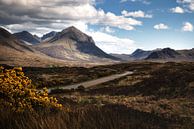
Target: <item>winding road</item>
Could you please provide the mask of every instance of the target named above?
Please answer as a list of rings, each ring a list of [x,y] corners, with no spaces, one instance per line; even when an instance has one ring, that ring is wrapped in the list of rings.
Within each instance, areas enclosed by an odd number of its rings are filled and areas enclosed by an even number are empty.
[[[79,87],[80,86],[85,86],[83,87],[87,88],[100,84],[114,80],[128,75],[133,74],[133,73],[132,71],[128,71],[120,74],[116,74],[104,77],[103,77],[96,79],[92,80],[79,83],[70,85],[62,86],[55,87],[49,88],[48,89],[49,93],[51,90],[60,89],[75,89]]]

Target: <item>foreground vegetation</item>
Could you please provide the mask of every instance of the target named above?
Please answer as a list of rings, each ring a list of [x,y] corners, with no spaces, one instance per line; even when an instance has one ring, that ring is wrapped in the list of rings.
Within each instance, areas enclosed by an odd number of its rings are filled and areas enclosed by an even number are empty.
[[[62,105],[57,103],[57,99],[53,97],[48,97],[48,92],[46,88],[45,88],[41,91],[36,90],[36,88],[31,84],[31,80],[27,77],[23,75],[25,74],[22,72],[22,68],[18,67],[19,68],[8,69],[4,69],[4,67],[0,67],[0,105],[1,109],[8,109],[14,112],[22,112],[26,110],[32,112],[39,108],[45,108],[45,107],[49,109],[51,108],[55,109],[56,108],[60,108],[63,106]]]
[[[47,68],[24,68],[24,72],[34,79],[38,72],[45,77],[51,75],[59,76],[63,81],[70,73],[73,79],[77,81],[70,81],[68,84],[81,81],[79,78],[79,70],[83,69],[82,77],[87,78],[87,73],[92,74],[96,69],[100,70],[89,79],[98,78],[96,75],[100,76],[104,76],[112,74],[116,72],[130,71],[134,71],[134,73],[125,77],[93,87],[89,89],[66,90],[56,91],[49,95],[45,92],[45,96],[35,88],[34,84],[26,77],[25,77],[20,68],[17,68],[8,70],[2,69],[1,75],[9,72],[9,76],[0,76],[3,78],[7,77],[7,80],[13,79],[13,75],[21,78],[20,83],[25,87],[19,90],[18,87],[19,83],[9,86],[7,82],[1,83],[1,88],[3,86],[10,89],[1,90],[1,105],[6,105],[7,101],[4,94],[12,93],[15,97],[11,98],[15,100],[9,106],[13,108],[1,108],[0,113],[0,128],[5,129],[87,129],[165,129],[194,129],[194,63],[185,62],[179,63],[162,63],[140,62],[136,62],[132,63],[128,63],[105,66],[101,66],[92,68]],[[30,110],[15,110],[21,100],[24,101],[28,100],[28,104],[33,108],[33,112]],[[52,80],[45,78],[42,83],[48,83],[48,80],[58,85],[60,83],[54,77]],[[32,97],[27,90],[34,91],[35,97],[39,96],[42,99],[31,99]],[[25,91],[27,95],[25,96],[19,95],[21,91]],[[14,71],[15,71],[15,75],[10,74]],[[15,92],[16,88],[20,92]],[[65,73],[62,71],[64,70],[68,71]],[[99,71],[103,71],[102,75]]]

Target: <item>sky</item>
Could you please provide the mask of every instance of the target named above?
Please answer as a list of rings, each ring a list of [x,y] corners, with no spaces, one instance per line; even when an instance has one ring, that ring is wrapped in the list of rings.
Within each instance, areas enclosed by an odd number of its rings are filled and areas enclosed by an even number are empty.
[[[33,34],[40,36],[51,31],[60,31],[70,26],[74,26],[90,36],[92,36],[97,46],[108,53],[129,54],[138,48],[148,50],[152,50],[152,49],[169,47],[175,49],[189,49],[194,48],[194,0],[0,0],[0,25],[13,33],[25,30]]]

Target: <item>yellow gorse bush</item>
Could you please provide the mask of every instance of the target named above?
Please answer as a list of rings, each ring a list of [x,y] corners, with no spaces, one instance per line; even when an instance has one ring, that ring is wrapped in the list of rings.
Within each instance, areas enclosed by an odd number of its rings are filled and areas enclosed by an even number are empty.
[[[9,108],[13,111],[19,112],[22,111],[26,110],[35,111],[35,109],[42,108],[57,108],[61,109],[62,107],[62,105],[58,103],[56,98],[48,96],[48,91],[45,87],[42,91],[36,89],[32,84],[30,79],[24,75],[24,74],[21,67],[19,67],[11,69],[4,69],[4,67],[0,66],[0,107],[5,108]]]

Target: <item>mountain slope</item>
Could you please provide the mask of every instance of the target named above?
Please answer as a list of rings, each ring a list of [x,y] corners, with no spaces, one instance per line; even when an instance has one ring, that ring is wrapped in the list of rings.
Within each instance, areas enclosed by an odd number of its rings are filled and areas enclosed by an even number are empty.
[[[129,54],[119,54],[111,53],[111,55],[122,60],[123,61],[128,61],[132,60],[132,59]]]
[[[21,31],[23,32],[14,33],[13,35],[15,36],[22,41],[23,41],[29,44],[36,44],[40,43],[40,38],[35,35],[33,35],[30,33],[26,31]]]
[[[176,51],[179,52],[183,57],[189,59],[187,60],[191,59],[189,60],[194,60],[194,48],[193,48],[189,50],[180,50]]]
[[[141,49],[137,49],[131,54],[110,54],[113,56],[123,60],[124,61],[128,61],[141,60],[145,59],[148,55],[149,57],[149,54],[153,51],[146,51]]]
[[[73,26],[68,28],[63,30],[64,31],[59,32],[52,38],[48,41],[34,46],[35,49],[38,50],[47,55],[58,59],[67,60],[65,59],[71,60],[88,61],[90,62],[101,61],[105,59],[108,60],[112,60],[117,59],[117,58],[107,54],[95,45],[94,41],[93,41],[92,37],[89,36],[85,34]]]
[[[58,32],[52,31],[48,33],[43,35],[41,38],[42,41],[47,41],[53,38],[57,33]]]
[[[157,60],[162,59],[166,60],[173,59],[179,59],[183,58],[182,55],[175,50],[170,48],[165,48],[160,50],[154,51],[146,58],[144,59],[149,60]]]
[[[25,44],[21,42],[17,39],[11,34],[9,32],[2,28],[0,28],[0,41],[1,49],[3,52],[2,47],[6,47],[20,52],[33,52],[33,48],[32,50],[31,48],[26,46]]]
[[[19,66],[40,66],[59,65],[63,65],[66,63],[63,61],[59,60],[49,57],[46,55],[37,51],[30,46],[29,46],[22,42],[13,35],[4,29],[2,28],[0,28],[0,64],[14,65]]]
[[[139,60],[147,58],[152,52],[153,51],[147,51],[140,49],[138,49],[131,54],[131,58],[136,59],[134,60]]]

